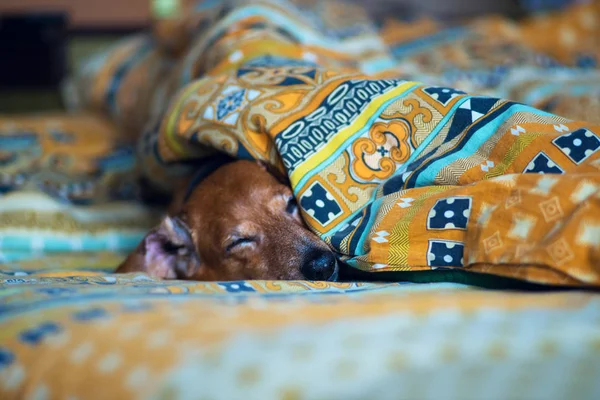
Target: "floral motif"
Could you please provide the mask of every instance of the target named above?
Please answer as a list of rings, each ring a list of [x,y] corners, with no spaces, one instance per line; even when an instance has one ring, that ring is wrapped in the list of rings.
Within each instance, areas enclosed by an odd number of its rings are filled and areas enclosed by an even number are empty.
[[[237,123],[241,112],[247,105],[251,101],[258,97],[261,93],[260,91],[252,89],[247,89],[234,85],[230,85],[223,89],[221,96],[217,98],[214,102],[208,105],[205,110],[203,115],[204,119],[216,122],[230,126],[235,126]]]
[[[368,137],[364,137],[357,140],[354,144],[352,150],[354,155],[353,170],[359,178],[367,180],[372,179],[385,179],[391,176],[397,170],[397,165],[406,161],[410,155],[411,149],[408,142],[411,129],[409,124],[403,119],[397,119],[387,123],[381,122],[375,123],[370,130]]]
[[[229,114],[236,111],[242,105],[245,93],[245,89],[241,89],[228,95],[219,101],[217,109],[217,120],[223,120],[224,117]]]

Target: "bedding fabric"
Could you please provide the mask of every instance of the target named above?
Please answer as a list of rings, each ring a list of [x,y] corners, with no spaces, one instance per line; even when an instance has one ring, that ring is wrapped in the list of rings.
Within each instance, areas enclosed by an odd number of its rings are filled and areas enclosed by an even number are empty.
[[[295,1],[208,1],[160,9],[150,32],[129,37],[85,63],[69,83],[71,114],[0,117],[0,398],[159,398],[204,399],[266,398],[421,399],[599,398],[600,318],[600,142],[599,4],[595,1],[514,23],[494,16],[447,28],[429,20],[371,22],[361,8],[333,2]],[[288,174],[307,225],[324,239],[352,269],[374,280],[429,282],[425,284],[245,281],[206,283],[156,280],[142,274],[110,274],[160,216],[160,211],[140,200],[170,192],[174,183],[215,150],[240,158],[265,160]],[[507,292],[475,289],[473,285],[497,288],[578,289],[559,292]]]
[[[597,372],[600,365],[600,298],[591,293],[571,292],[537,294],[481,291],[448,284],[427,285],[303,282],[238,282],[212,283],[156,281],[143,274],[115,275],[96,273],[38,273],[27,276],[3,277],[0,330],[0,397],[4,399],[40,398],[249,399],[534,399],[595,399],[600,392]]]
[[[72,253],[81,260],[81,252],[126,252],[136,246],[142,236],[157,220],[156,212],[150,207],[143,206],[136,200],[139,189],[135,167],[135,153],[132,145],[121,145],[114,125],[103,118],[90,114],[65,115],[61,114],[41,114],[25,116],[0,116],[0,264],[6,269],[16,262],[29,262],[37,258],[40,264],[46,263],[48,256],[55,259],[60,254],[68,256],[61,263],[68,263]]]

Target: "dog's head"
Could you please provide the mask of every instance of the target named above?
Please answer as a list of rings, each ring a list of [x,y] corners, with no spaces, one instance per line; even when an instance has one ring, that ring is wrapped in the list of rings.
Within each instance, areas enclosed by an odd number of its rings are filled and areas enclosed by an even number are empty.
[[[217,169],[198,184],[189,195],[179,212],[165,218],[160,225],[151,231],[116,272],[144,271],[153,276],[175,279],[206,280],[285,279],[336,280],[338,268],[336,259],[329,247],[305,226],[290,188],[282,178],[261,163],[241,160],[229,163]]]

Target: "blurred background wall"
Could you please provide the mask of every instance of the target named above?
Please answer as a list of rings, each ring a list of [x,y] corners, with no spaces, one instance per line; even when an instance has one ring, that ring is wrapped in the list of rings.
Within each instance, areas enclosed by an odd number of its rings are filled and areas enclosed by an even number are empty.
[[[4,14],[20,12],[34,12],[59,11],[68,13],[71,28],[78,29],[100,28],[105,29],[119,29],[143,26],[150,20],[150,0],[0,0],[0,14]]]
[[[128,28],[146,25],[150,18],[151,0],[0,0],[0,14],[11,12],[39,12],[45,10],[59,10],[68,12],[72,28],[77,29],[102,28]],[[346,0],[364,4],[376,18],[388,14],[425,14],[438,19],[457,19],[492,12],[497,12],[506,14],[514,13],[519,7],[520,0]],[[180,0],[185,3],[191,0]]]
[[[0,112],[9,112],[48,109],[58,109],[62,107],[57,83],[76,65],[93,53],[128,33],[145,29],[150,24],[153,1],[177,1],[182,4],[194,2],[199,0],[0,0],[0,59],[11,61],[0,64]],[[488,13],[499,13],[517,18],[527,6],[536,3],[537,9],[581,0],[343,0],[349,2],[362,3],[375,19],[389,17],[404,19],[423,16],[447,22],[455,22]],[[54,74],[55,78],[49,76],[47,80],[52,81],[53,85],[28,84],[22,85],[22,78],[10,76],[36,76],[44,73]],[[26,71],[35,66],[39,68],[33,74]],[[53,67],[57,72],[50,71]]]

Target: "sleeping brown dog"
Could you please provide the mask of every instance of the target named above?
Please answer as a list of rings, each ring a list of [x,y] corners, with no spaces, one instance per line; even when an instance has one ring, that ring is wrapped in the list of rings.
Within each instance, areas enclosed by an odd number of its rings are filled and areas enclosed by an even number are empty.
[[[280,279],[337,280],[338,264],[334,255],[327,245],[304,225],[291,190],[284,180],[262,163],[241,160],[227,163],[208,175],[186,195],[185,201],[175,202],[168,216],[142,240],[136,249],[119,267],[116,272],[144,271],[153,276],[169,279],[210,280]]]

